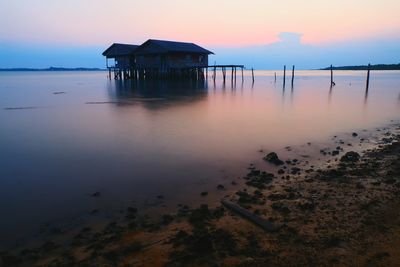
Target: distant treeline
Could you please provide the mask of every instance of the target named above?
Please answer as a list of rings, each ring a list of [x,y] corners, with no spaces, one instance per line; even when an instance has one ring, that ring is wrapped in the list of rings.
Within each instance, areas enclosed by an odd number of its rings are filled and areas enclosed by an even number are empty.
[[[95,68],[72,68],[54,67],[51,67],[47,68],[6,68],[0,68],[0,71],[100,71],[105,69]]]
[[[372,70],[400,70],[400,63],[398,64],[381,64],[371,65],[370,68]],[[333,67],[333,70],[367,70],[369,66],[365,65],[361,65],[359,66],[347,66]],[[321,70],[328,70],[332,69],[329,67],[326,67]]]

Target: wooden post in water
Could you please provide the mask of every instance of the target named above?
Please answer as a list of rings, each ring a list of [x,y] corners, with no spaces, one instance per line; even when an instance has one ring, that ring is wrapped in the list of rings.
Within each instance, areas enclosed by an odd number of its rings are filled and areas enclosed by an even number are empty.
[[[283,87],[285,87],[286,77],[286,65],[284,65],[283,81]]]
[[[254,69],[252,67],[252,81],[254,84]]]
[[[274,83],[276,83],[277,78],[276,73],[275,71],[274,76]]]
[[[293,87],[294,83],[294,77],[295,65],[293,65],[292,70],[292,76],[291,83],[291,87]]]
[[[242,66],[241,69],[242,83],[244,81],[243,68]]]
[[[370,73],[370,64],[368,64],[367,73],[366,87],[366,91],[367,93],[369,89],[369,85]]]
[[[335,86],[335,82],[333,80],[333,67],[331,64],[330,68],[331,74],[331,86]]]

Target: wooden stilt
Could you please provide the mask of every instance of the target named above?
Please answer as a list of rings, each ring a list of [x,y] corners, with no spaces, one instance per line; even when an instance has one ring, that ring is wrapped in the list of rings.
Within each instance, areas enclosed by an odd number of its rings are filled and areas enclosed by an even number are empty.
[[[254,69],[252,67],[252,81],[254,84]]]
[[[369,85],[370,73],[370,64],[368,64],[367,73],[366,87],[366,91],[367,93],[369,89]]]
[[[330,69],[331,82],[331,86],[335,86],[335,82],[333,80],[333,67],[331,64]]]
[[[275,71],[274,76],[274,82],[276,83],[277,78],[276,73]]]
[[[292,74],[291,85],[293,88],[294,82],[294,77],[295,65],[293,65],[292,70]]]
[[[286,65],[284,65],[283,80],[283,87],[285,87],[286,79]]]

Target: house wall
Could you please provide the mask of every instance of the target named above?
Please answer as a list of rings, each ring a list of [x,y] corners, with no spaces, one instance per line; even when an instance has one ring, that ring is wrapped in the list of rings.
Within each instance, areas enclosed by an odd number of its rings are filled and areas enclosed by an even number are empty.
[[[131,61],[131,57],[127,56],[122,56],[124,57],[116,57],[115,60],[115,67],[122,68],[130,68],[132,62]]]
[[[139,68],[160,68],[161,66],[161,55],[157,54],[147,54],[145,55],[137,55],[136,58],[136,66]]]
[[[208,65],[208,55],[206,54],[190,53],[171,53],[173,54],[168,54],[167,57],[168,66],[172,68],[197,67],[204,67]]]
[[[204,67],[208,65],[208,54],[188,53],[169,53],[167,54],[144,54],[136,56],[136,66],[139,68],[150,68],[162,70],[166,70],[170,68],[177,68],[200,67]]]

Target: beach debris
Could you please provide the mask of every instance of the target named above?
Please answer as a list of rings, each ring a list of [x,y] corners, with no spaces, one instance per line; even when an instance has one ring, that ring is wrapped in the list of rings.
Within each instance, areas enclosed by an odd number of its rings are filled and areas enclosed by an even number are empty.
[[[331,154],[333,156],[334,156],[338,155],[340,151],[338,150],[333,150]]]
[[[360,157],[361,156],[357,153],[358,152],[350,151],[345,154],[345,155],[341,157],[340,161],[343,162],[355,162],[359,161]]]
[[[218,184],[220,185],[217,185],[217,189],[220,190],[224,190],[225,188],[222,184]]]
[[[6,110],[25,110],[32,109],[36,109],[39,107],[32,106],[28,106],[26,107],[7,107],[3,109]]]
[[[315,204],[313,201],[303,201],[305,202],[300,202],[298,205],[299,208],[303,210],[314,210],[316,205]]]
[[[55,92],[52,93],[56,95],[62,94],[66,94],[66,92],[62,91],[57,91]]]
[[[279,169],[277,173],[280,174],[284,174],[286,172],[282,169]]]
[[[291,174],[295,175],[296,174],[300,174],[301,170],[300,168],[296,167],[292,167],[291,170]]]
[[[265,201],[261,192],[256,190],[254,193],[254,195],[250,195],[249,193],[242,191],[240,191],[236,192],[236,195],[240,197],[239,198],[238,201],[240,205],[247,207],[249,203],[250,204],[256,204],[261,205],[265,204]]]
[[[320,152],[320,154],[324,155],[324,156],[328,154],[329,153],[325,151],[328,149],[321,149]]]
[[[267,184],[271,183],[273,179],[275,177],[272,173],[268,173],[264,171],[261,172],[260,170],[251,170],[244,179],[247,180],[246,183],[246,185],[255,187],[259,189],[265,189]]]
[[[263,159],[273,164],[278,165],[282,165],[285,163],[278,157],[277,153],[273,152],[270,152],[270,153],[266,155]]]
[[[275,202],[271,205],[272,209],[273,209],[281,213],[286,214],[290,213],[291,212],[289,208],[284,204],[280,202]]]
[[[286,199],[288,197],[284,194],[277,193],[273,193],[269,195],[268,198],[269,200],[274,201]]]
[[[170,240],[176,249],[170,255],[170,262],[165,266],[217,266],[218,259],[224,258],[230,255],[238,255],[237,244],[235,238],[230,232],[220,228],[211,228],[203,227],[201,228],[196,228],[190,233],[183,230],[178,231],[176,235]]]
[[[195,209],[189,210],[188,222],[194,226],[195,227],[201,227],[201,228],[209,224],[210,221],[214,219],[218,219],[222,217],[224,214],[224,208],[221,206],[214,209],[209,209],[207,204],[201,204],[199,208]]]
[[[235,213],[255,224],[263,229],[268,232],[274,232],[278,231],[281,227],[282,226],[272,223],[272,222],[260,217],[246,209],[245,209],[234,203],[228,200],[223,199],[221,202],[223,205]]]
[[[355,132],[353,132],[352,135],[353,137],[357,137],[359,135]]]

